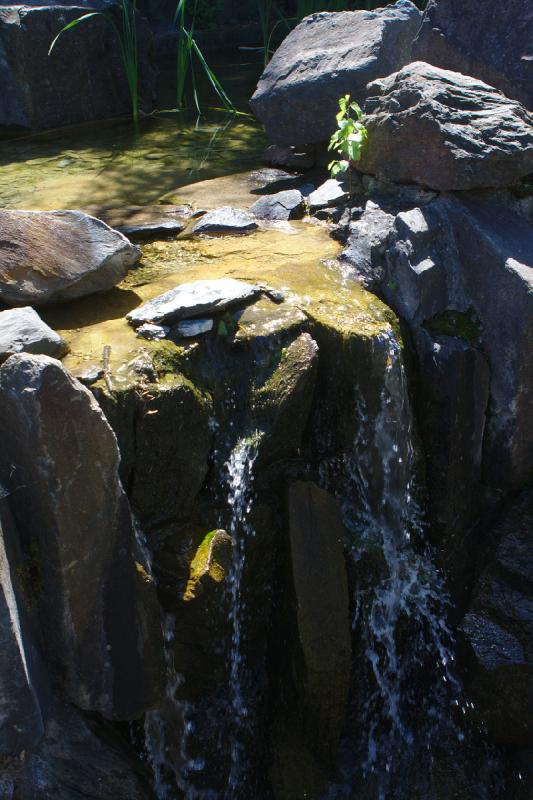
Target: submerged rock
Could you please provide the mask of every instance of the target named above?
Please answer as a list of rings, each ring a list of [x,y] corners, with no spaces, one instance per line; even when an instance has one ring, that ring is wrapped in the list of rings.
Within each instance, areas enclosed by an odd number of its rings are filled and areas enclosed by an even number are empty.
[[[131,514],[118,474],[119,456],[116,438],[91,393],[71,377],[59,362],[45,356],[12,355],[0,369],[0,428],[3,444],[1,476],[10,493],[10,504],[26,548],[33,556],[38,577],[33,599],[37,609],[42,645],[55,679],[71,702],[109,718],[132,719],[154,704],[161,695],[163,679],[161,630],[155,591],[136,542]]]
[[[533,116],[517,102],[508,98],[496,89],[474,78],[416,61],[382,80],[375,81],[368,88],[369,99],[365,103],[365,122],[368,132],[368,139],[357,166],[359,170],[402,183],[416,183],[441,191],[510,186],[533,171]]]
[[[257,223],[252,215],[245,211],[227,206],[208,211],[193,225],[192,234],[199,234],[214,235],[243,234],[250,233],[257,229]]]
[[[136,206],[106,210],[100,216],[109,226],[119,231],[128,237],[138,239],[156,238],[160,236],[177,235],[185,229],[187,221],[192,216],[192,208],[188,206],[177,206],[161,204],[153,206]]]
[[[118,232],[111,229],[103,222],[80,211],[60,211],[44,212],[0,210],[0,299],[9,305],[40,305],[72,299],[96,292],[101,292],[112,288],[124,277],[131,266],[138,261],[141,251]]]
[[[413,59],[425,61],[440,67],[476,77],[499,89],[507,96],[516,99],[529,108],[533,110],[533,60],[531,56],[531,42],[533,38],[533,8],[529,0],[507,0],[503,4],[498,0],[484,0],[480,3],[465,3],[461,0],[429,0],[420,30],[413,44]]]
[[[334,130],[339,97],[349,93],[354,100],[362,101],[367,95],[367,84],[377,78],[390,74],[409,62],[412,42],[420,25],[421,13],[410,0],[399,0],[395,4],[373,11],[364,11],[314,14],[305,18],[284,40],[263,73],[251,102],[253,111],[265,127],[268,137],[278,144],[303,145],[327,141]]]
[[[304,199],[302,193],[296,189],[292,189],[265,196],[256,201],[250,208],[250,212],[259,219],[272,220],[283,220],[296,219],[302,217],[304,212]]]
[[[47,325],[41,319],[35,310],[30,307],[23,307],[0,312],[0,363],[13,354],[22,352],[47,355],[60,359],[68,350],[68,346],[64,340]]]
[[[207,313],[218,312],[238,303],[245,303],[261,294],[261,289],[256,285],[230,278],[221,278],[210,280],[198,280],[183,284],[151,300],[128,314],[127,318],[132,325],[137,326],[146,322],[156,323],[171,322],[196,317]]]
[[[0,126],[12,126],[42,129],[99,119],[111,118],[131,113],[130,97],[115,32],[107,21],[98,17],[90,19],[61,37],[50,56],[48,52],[53,39],[65,25],[88,11],[88,4],[48,3],[44,2],[37,7],[14,3],[0,10],[0,50],[3,56],[0,65]],[[142,67],[139,71],[139,91],[140,107],[147,112],[152,109],[156,75],[150,64],[151,32],[140,15],[137,19],[138,55]]]

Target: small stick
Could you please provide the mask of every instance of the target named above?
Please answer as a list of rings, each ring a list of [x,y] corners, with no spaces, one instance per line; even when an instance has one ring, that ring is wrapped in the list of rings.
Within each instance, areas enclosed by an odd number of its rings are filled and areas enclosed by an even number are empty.
[[[112,392],[113,389],[111,379],[111,370],[110,365],[111,347],[107,344],[103,349],[103,359],[104,379],[109,392]]]

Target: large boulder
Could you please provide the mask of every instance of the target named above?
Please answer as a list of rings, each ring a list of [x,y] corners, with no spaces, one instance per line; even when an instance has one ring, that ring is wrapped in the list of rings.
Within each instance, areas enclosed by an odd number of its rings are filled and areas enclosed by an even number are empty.
[[[531,744],[533,740],[533,599],[533,569],[530,556],[533,543],[533,493],[527,490],[506,508],[488,538],[494,543],[492,555],[483,552],[480,572],[469,609],[460,627],[467,646],[467,687],[476,702],[477,710],[493,739],[504,744]]]
[[[140,249],[130,243],[126,237],[110,228],[103,222],[80,211],[60,211],[44,212],[0,210],[0,299],[8,305],[40,305],[73,299],[87,294],[109,290],[124,277],[128,270],[140,257]]]
[[[532,54],[533,28],[533,7],[530,0],[506,0],[505,4],[497,0],[486,0],[466,3],[462,0],[429,0],[418,35],[413,46],[413,58],[478,78],[499,89],[509,97],[517,99],[527,107],[533,110],[533,61]]]
[[[35,574],[34,599],[44,651],[56,679],[69,699],[83,709],[97,711],[109,718],[133,719],[159,700],[164,679],[162,667],[162,641],[156,593],[136,540],[130,509],[118,475],[119,455],[115,436],[91,393],[67,373],[60,363],[47,356],[13,355],[0,368],[0,431],[3,447],[0,469],[3,481],[10,494],[10,505],[27,552],[31,554]]]
[[[338,99],[346,94],[361,102],[367,95],[367,83],[389,74],[410,61],[411,45],[420,25],[421,13],[410,0],[399,0],[395,4],[373,11],[364,11],[314,14],[304,19],[286,38],[276,52],[262,76],[251,102],[253,111],[266,128],[267,134],[275,143],[301,145],[319,143],[328,140],[336,125],[335,115],[338,111]]]
[[[3,88],[0,98],[0,126],[14,126],[42,129],[123,115],[130,112],[130,98],[116,33],[112,25],[101,17],[94,17],[83,22],[80,26],[68,31],[58,42],[49,56],[48,51],[54,38],[66,24],[87,13],[88,9],[83,3],[75,5],[40,4],[37,8],[14,4],[0,9],[0,84]],[[139,41],[139,91],[141,107],[148,111],[152,108],[156,74],[148,62],[153,39],[146,23],[139,16],[137,26]]]
[[[357,169],[400,183],[417,183],[440,191],[511,186],[533,171],[533,116],[516,101],[509,99],[498,90],[474,78],[419,62],[415,62],[381,80],[377,80],[368,87],[368,98],[365,105],[368,140]]]

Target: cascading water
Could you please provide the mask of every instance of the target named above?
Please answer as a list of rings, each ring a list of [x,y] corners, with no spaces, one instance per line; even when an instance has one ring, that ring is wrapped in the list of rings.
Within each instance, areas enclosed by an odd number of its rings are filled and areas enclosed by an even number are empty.
[[[342,499],[345,523],[351,534],[356,582],[353,627],[359,644],[357,658],[364,666],[356,667],[365,686],[360,686],[355,712],[356,730],[350,739],[352,769],[346,769],[346,780],[356,786],[355,772],[373,787],[365,797],[414,797],[412,779],[428,775],[433,746],[444,737],[461,738],[453,723],[453,705],[459,702],[460,687],[453,673],[453,641],[446,622],[447,600],[442,580],[423,541],[423,521],[414,495],[416,466],[411,409],[399,344],[392,335],[384,343],[386,347],[385,367],[377,411],[370,415],[362,398],[355,399],[359,427],[352,451],[325,464],[322,480]],[[372,574],[366,581],[362,574],[366,569]]]
[[[246,606],[243,590],[243,581],[247,544],[250,538],[254,536],[254,529],[250,519],[253,501],[253,467],[258,454],[259,434],[255,433],[251,437],[240,439],[233,449],[225,465],[228,494],[227,502],[229,515],[228,531],[233,539],[232,562],[231,571],[228,580],[230,599],[231,644],[229,656],[229,702],[231,717],[230,739],[231,745],[231,760],[226,797],[230,800],[236,797],[238,788],[243,786],[246,773],[246,739],[253,724],[250,707],[244,684],[244,675],[246,667],[243,645],[244,626]]]

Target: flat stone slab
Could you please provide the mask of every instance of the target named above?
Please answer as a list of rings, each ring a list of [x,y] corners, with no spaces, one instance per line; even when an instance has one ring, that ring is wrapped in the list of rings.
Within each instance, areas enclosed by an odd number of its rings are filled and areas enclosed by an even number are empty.
[[[42,320],[34,309],[28,306],[14,309],[10,309],[0,312],[0,363],[4,361],[12,354],[24,352],[34,354],[47,355],[56,358],[60,358],[68,352],[68,345],[61,337]]]
[[[109,290],[125,277],[128,270],[140,257],[141,251],[122,234],[112,229],[102,221],[80,211],[53,211],[49,212],[0,210],[0,300],[12,306],[37,305],[69,300],[96,292]]]
[[[262,290],[259,286],[230,278],[223,278],[210,280],[198,280],[183,284],[151,300],[127,314],[128,321],[136,327],[148,322],[155,323],[167,323],[196,317],[220,311],[238,303],[244,303],[260,295]]]
[[[208,211],[193,227],[192,234],[220,235],[229,234],[245,234],[255,231],[258,226],[256,221],[252,215],[245,211],[227,206]]]
[[[259,219],[274,220],[285,220],[301,218],[304,212],[304,199],[302,193],[296,189],[291,189],[274,194],[265,196],[258,199],[251,207],[249,211]]]
[[[342,183],[336,179],[332,178],[327,180],[319,187],[314,191],[310,193],[307,199],[310,211],[318,210],[324,208],[337,205],[348,198],[348,193]]]
[[[101,218],[109,225],[130,238],[141,239],[153,238],[159,235],[164,236],[177,235],[185,229],[188,220],[193,214],[192,207],[184,205],[179,206],[162,204],[150,206],[135,206],[123,208],[109,209],[101,214]]]
[[[191,320],[184,320],[173,326],[170,333],[171,338],[192,338],[209,332],[213,329],[214,323],[213,319],[195,319]]]

